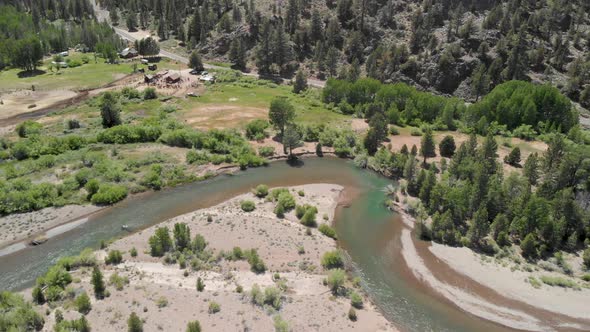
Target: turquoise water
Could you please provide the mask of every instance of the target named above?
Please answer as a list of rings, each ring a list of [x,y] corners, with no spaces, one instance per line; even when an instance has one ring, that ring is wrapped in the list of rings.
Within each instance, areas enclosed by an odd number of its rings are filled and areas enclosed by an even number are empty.
[[[253,169],[231,175],[223,175],[204,182],[194,183],[167,190],[133,197],[92,217],[90,221],[69,232],[59,235],[41,246],[28,248],[11,255],[0,258],[0,289],[16,290],[31,285],[38,276],[42,274],[62,256],[76,254],[86,247],[98,247],[100,241],[123,236],[127,233],[120,226],[127,225],[133,230],[144,228],[178,215],[219,203],[231,197],[249,190],[258,184],[263,183],[273,186],[286,186],[313,183],[332,183],[346,186],[346,196],[353,198],[351,202],[337,211],[336,224],[340,244],[350,256],[365,289],[385,315],[401,329],[411,331],[489,331],[504,330],[499,327],[465,313],[441,299],[414,279],[406,269],[400,254],[399,234],[401,227],[399,219],[385,208],[383,203],[385,199],[382,189],[392,182],[371,172],[357,169],[350,162],[333,158],[313,158],[304,160],[302,165],[291,166],[283,162],[274,163],[269,167]]]

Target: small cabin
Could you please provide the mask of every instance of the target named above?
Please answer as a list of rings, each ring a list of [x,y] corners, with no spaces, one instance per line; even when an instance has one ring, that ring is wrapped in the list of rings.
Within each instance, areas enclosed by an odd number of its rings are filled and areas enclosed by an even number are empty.
[[[118,54],[121,56],[119,57],[127,59],[135,57],[138,55],[138,51],[133,48],[126,48]]]
[[[176,73],[172,73],[167,76],[166,77],[165,79],[167,83],[171,84],[172,83],[176,83],[180,81],[180,74],[175,72]]]

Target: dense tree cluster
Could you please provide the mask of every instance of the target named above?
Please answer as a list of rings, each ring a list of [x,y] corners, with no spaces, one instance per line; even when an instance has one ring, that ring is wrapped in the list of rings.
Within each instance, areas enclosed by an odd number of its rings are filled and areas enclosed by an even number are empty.
[[[412,196],[419,197],[421,204],[414,212],[421,218],[431,214],[432,222],[430,228],[422,232],[422,236],[450,245],[464,245],[493,254],[500,247],[515,243],[520,244],[524,255],[533,258],[549,255],[557,250],[575,251],[587,246],[590,235],[590,217],[584,201],[590,189],[588,179],[590,150],[585,146],[573,144],[561,134],[550,134],[547,151],[541,156],[532,153],[525,163],[525,170],[521,176],[516,173],[504,174],[497,155],[498,146],[493,135],[488,135],[480,145],[473,134],[467,142],[462,143],[451,158],[449,165],[445,161],[441,170],[431,167],[420,169],[415,155],[404,153],[393,153],[382,147],[370,161],[375,168],[394,176],[407,179],[406,191]],[[516,149],[506,158],[511,162],[516,162]]]
[[[106,23],[99,23],[95,20],[92,6],[89,0],[74,0],[66,1],[44,0],[26,1],[16,0],[5,2],[0,8],[0,61],[0,69],[10,65],[27,71],[34,70],[44,55],[53,52],[60,52],[76,46],[83,51],[93,51],[102,52],[107,49],[118,50],[123,44]]]
[[[559,132],[568,133],[572,130],[578,130],[578,115],[571,102],[555,88],[545,85],[538,85],[521,81],[512,81],[501,84],[477,103],[467,106],[460,99],[443,97],[420,91],[403,83],[385,84],[370,78],[362,78],[353,82],[329,78],[322,93],[323,101],[336,107],[339,112],[346,114],[354,114],[367,120],[370,128],[364,145],[371,154],[376,152],[379,143],[385,139],[387,134],[387,123],[401,126],[410,125],[418,127],[428,124],[439,130],[452,130],[459,129],[466,132],[474,132],[484,135],[490,131],[495,134],[512,135],[529,139],[541,133]]]
[[[260,73],[290,75],[301,65],[318,78],[335,77],[354,81],[363,73],[382,82],[401,81],[461,97],[477,99],[505,81],[534,79],[549,83],[559,82],[562,92],[590,107],[590,59],[587,55],[590,43],[590,34],[587,28],[590,6],[585,0],[533,1],[526,0],[458,1],[423,1],[417,5],[412,1],[374,0],[360,1],[344,0],[320,2],[290,0],[264,7],[252,0],[238,2],[230,1],[160,0],[147,2],[102,0],[101,4],[117,16],[139,16],[139,26],[156,29],[160,38],[166,39],[173,36],[188,47],[215,56],[224,55],[240,69],[255,65]]]

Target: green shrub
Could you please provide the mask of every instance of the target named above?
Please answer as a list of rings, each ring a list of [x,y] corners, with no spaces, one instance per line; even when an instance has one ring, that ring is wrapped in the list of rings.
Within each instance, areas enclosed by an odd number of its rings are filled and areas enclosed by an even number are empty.
[[[561,287],[566,288],[580,289],[580,286],[579,286],[573,281],[569,279],[557,276],[557,277],[545,275],[540,277],[541,281],[546,284],[552,286],[557,286]]]
[[[161,257],[167,252],[171,250],[173,246],[171,237],[170,236],[168,228],[164,227],[158,227],[153,235],[149,239],[150,250],[151,256],[157,257]]]
[[[126,187],[120,185],[106,184],[102,184],[94,195],[91,196],[91,203],[98,205],[108,205],[113,204],[122,200],[127,197],[128,192]]]
[[[253,272],[258,274],[263,273],[266,271],[266,267],[264,263],[261,258],[260,258],[256,249],[252,249],[245,251],[244,254],[247,259],[252,271]]]
[[[91,304],[89,296],[84,292],[83,291],[75,300],[75,306],[78,312],[82,313],[83,314],[87,314],[91,309]]]
[[[341,269],[332,269],[334,270],[330,270],[329,275],[328,273],[327,283],[330,289],[334,295],[337,295],[339,291],[344,285],[345,279],[346,281],[346,276],[345,272]]]
[[[121,95],[128,99],[139,99],[141,98],[141,94],[140,93],[137,89],[125,86],[121,91]]]
[[[221,308],[220,309],[220,305],[216,302],[214,301],[210,301],[209,303],[208,312],[210,314],[214,314],[219,312]]]
[[[188,323],[187,326],[186,332],[201,332],[201,326],[199,321],[192,321]]]
[[[254,211],[255,207],[255,203],[253,201],[247,200],[243,200],[245,201],[241,201],[240,205],[242,210],[246,212],[249,212]]]
[[[318,229],[321,233],[335,240],[337,239],[337,235],[335,229],[326,224],[321,224]]]
[[[254,284],[251,289],[250,293],[250,297],[252,304],[255,304],[261,306],[264,304],[264,295],[261,290],[258,284]]]
[[[282,297],[281,293],[279,289],[275,287],[269,287],[265,289],[264,294],[264,303],[272,307],[276,310],[279,310],[281,306]]]
[[[203,165],[209,163],[211,159],[211,155],[206,151],[198,150],[191,150],[187,152],[186,159],[187,163],[190,164]]]
[[[109,278],[109,283],[114,286],[116,290],[120,291],[123,290],[124,286],[128,284],[130,280],[126,277],[119,276],[118,273],[114,272]]]
[[[400,133],[398,129],[394,126],[390,126],[392,127],[389,127],[389,134],[392,135],[397,136],[395,135],[400,135]]]
[[[205,286],[204,282],[203,281],[199,276],[197,279],[197,282],[196,287],[198,292],[202,292],[204,290]]]
[[[40,135],[43,128],[44,127],[40,124],[31,120],[27,120],[23,122],[16,126],[15,130],[19,137],[25,138],[28,137],[36,136]]]
[[[336,250],[332,251],[329,251],[325,253],[322,257],[321,262],[322,266],[326,269],[329,269],[342,268],[344,265],[340,252]]]
[[[76,129],[81,128],[81,125],[79,120],[77,119],[69,119],[65,121],[65,126],[67,130],[72,130]]]
[[[304,215],[302,216],[301,221],[302,224],[308,227],[314,227],[317,225],[316,220],[316,209],[307,209]]]
[[[348,314],[348,318],[352,321],[356,321],[357,320],[357,316],[356,311],[352,306],[349,310]]]
[[[274,155],[275,153],[275,148],[271,146],[260,146],[258,150],[258,154],[262,157],[269,157]]]
[[[111,265],[116,265],[122,262],[122,253],[118,250],[111,250],[105,259],[105,263]]]
[[[149,87],[144,90],[143,99],[145,100],[156,99],[157,97],[156,89],[152,87]]]
[[[263,184],[259,184],[253,191],[253,192],[257,197],[262,198],[266,197],[268,194],[268,186],[267,186]]]
[[[137,125],[123,124],[106,129],[100,132],[97,136],[97,141],[106,144],[124,144],[148,142],[156,142],[163,132],[160,127],[148,125]]]
[[[128,328],[128,332],[143,332],[143,321],[139,318],[135,312],[132,312],[129,317],[127,321]]]
[[[23,297],[19,294],[13,293],[6,291],[2,291],[0,294],[0,308],[2,308],[0,315],[0,328],[4,331],[40,331],[44,325],[44,320],[42,316],[37,313],[30,303],[25,301]]]
[[[361,296],[357,293],[353,291],[350,295],[351,304],[354,308],[361,309],[363,306],[363,300]]]
[[[257,119],[250,122],[246,125],[246,137],[251,140],[262,140],[267,137],[267,133],[265,131],[270,125],[268,121],[266,120],[261,119]]]
[[[283,319],[280,315],[276,315],[273,319],[274,322],[275,332],[289,332],[290,330],[288,323],[288,322]]]
[[[413,136],[422,136],[422,131],[418,128],[412,128],[410,131],[410,135]]]
[[[90,332],[91,328],[85,316],[82,316],[81,318],[73,320],[63,320],[63,316],[58,324],[54,325],[54,331],[61,332],[69,331],[84,332]]]
[[[280,193],[277,199],[277,204],[282,206],[286,210],[284,211],[289,211],[295,208],[296,204],[294,197],[288,192],[284,192]]]

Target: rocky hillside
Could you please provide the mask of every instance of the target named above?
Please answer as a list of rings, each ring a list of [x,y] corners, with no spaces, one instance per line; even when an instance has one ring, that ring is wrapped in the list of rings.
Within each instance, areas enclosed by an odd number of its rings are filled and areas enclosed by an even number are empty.
[[[151,28],[163,39],[172,39],[189,50],[196,49],[206,57],[229,61],[241,69],[255,70],[267,74],[289,76],[299,69],[318,78],[336,76],[353,80],[363,74],[384,81],[404,81],[422,89],[460,97],[474,101],[500,83],[514,79],[552,84],[585,107],[590,107],[590,37],[589,20],[590,2],[583,0],[422,0],[328,0],[324,1],[296,0],[277,1],[161,0],[142,2],[131,0],[102,0],[101,4],[111,10],[111,18],[130,29]]]

